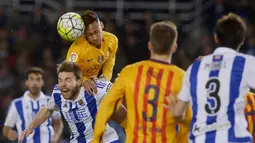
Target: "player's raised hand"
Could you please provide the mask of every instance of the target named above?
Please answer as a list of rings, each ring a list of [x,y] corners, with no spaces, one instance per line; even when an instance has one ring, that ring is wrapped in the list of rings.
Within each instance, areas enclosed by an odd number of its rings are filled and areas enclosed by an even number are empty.
[[[22,143],[24,139],[25,138],[29,136],[33,131],[33,129],[31,128],[27,128],[29,129],[25,129],[22,134],[18,142],[18,143]]]
[[[51,141],[51,143],[57,143],[59,139],[59,138],[54,136],[54,137]]]
[[[172,115],[174,112],[174,108],[177,101],[177,99],[175,95],[171,95],[166,97],[165,98],[165,99],[167,103],[162,105],[171,112]]]
[[[17,132],[16,131],[11,129],[12,130],[9,130],[7,134],[7,138],[12,141],[13,141],[17,140],[18,136]]]
[[[84,87],[85,89],[90,95],[97,94],[97,89],[95,84],[93,80],[91,79],[87,80],[84,82]]]

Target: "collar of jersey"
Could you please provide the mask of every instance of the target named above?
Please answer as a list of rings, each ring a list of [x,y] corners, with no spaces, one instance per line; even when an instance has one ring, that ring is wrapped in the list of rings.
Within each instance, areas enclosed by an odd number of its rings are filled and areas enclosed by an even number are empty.
[[[79,94],[75,100],[71,100],[65,99],[66,101],[71,102],[76,102],[80,100],[80,98],[81,100],[84,94],[84,89],[85,88],[81,87]]]
[[[41,90],[40,93],[39,97],[35,100],[31,98],[28,94],[29,94],[29,91],[26,91],[23,96],[27,99],[29,100],[36,101],[42,98],[43,98],[44,94]]]
[[[236,51],[230,48],[226,47],[220,47],[216,48],[216,49],[213,53],[213,54],[224,53],[238,53]]]

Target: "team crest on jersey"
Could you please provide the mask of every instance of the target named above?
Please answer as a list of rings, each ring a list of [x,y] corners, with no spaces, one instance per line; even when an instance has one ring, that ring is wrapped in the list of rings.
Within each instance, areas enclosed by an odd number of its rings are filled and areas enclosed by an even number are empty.
[[[78,101],[79,105],[83,106],[85,104],[83,100],[81,99]]]
[[[104,61],[104,56],[98,56],[98,63],[102,64]]]
[[[70,61],[75,62],[77,61],[78,57],[78,55],[76,53],[72,52],[70,57]]]
[[[216,55],[213,57],[215,61],[221,61],[223,57],[222,55]]]

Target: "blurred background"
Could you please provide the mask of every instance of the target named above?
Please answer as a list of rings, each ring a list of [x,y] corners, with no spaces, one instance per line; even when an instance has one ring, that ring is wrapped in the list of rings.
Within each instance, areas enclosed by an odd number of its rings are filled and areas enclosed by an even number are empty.
[[[249,30],[245,45],[240,51],[251,55],[255,55],[255,0],[88,0],[0,0],[0,111],[0,142],[8,142],[1,137],[2,128],[9,105],[12,99],[22,96],[26,89],[24,86],[24,73],[28,67],[35,66],[41,66],[45,71],[45,86],[43,90],[46,94],[50,95],[51,91],[57,80],[56,71],[56,65],[64,60],[68,49],[71,43],[61,39],[57,33],[56,28],[56,24],[59,17],[66,12],[74,11],[79,13],[87,9],[94,10],[99,16],[104,23],[106,31],[113,33],[119,38],[119,45],[115,68],[114,66],[113,80],[123,67],[129,64],[149,58],[149,54],[147,47],[149,27],[153,22],[161,20],[170,20],[176,23],[178,27],[179,36],[178,43],[178,50],[174,55],[172,63],[186,70],[193,60],[202,55],[206,55],[212,53],[216,45],[213,40],[213,33],[216,20],[224,14],[231,12],[241,15],[246,20]],[[61,142],[68,142],[69,131],[66,125]],[[124,138],[123,131],[120,135],[123,140]],[[117,130],[122,130],[115,125]]]

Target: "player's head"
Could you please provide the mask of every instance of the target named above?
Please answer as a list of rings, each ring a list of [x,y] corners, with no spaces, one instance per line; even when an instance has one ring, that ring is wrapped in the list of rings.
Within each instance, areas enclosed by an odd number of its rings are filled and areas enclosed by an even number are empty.
[[[231,13],[227,14],[229,15],[224,15],[223,17],[218,20],[216,25],[214,38],[217,45],[218,44],[219,46],[231,48],[235,50],[237,50],[243,45],[246,35],[247,27],[243,19],[239,16],[235,14]]]
[[[79,91],[82,84],[82,73],[81,69],[76,63],[69,61],[65,61],[59,65],[57,69],[58,79],[58,84],[61,92],[64,98],[67,99],[73,100],[78,94]]]
[[[84,32],[85,36],[89,43],[90,43],[95,46],[100,46],[103,40],[103,32],[102,30],[104,26],[102,22],[99,19],[99,18],[95,12],[88,10],[81,15],[81,16],[85,24],[85,30]]]
[[[152,25],[150,29],[150,40],[148,44],[148,47],[151,52],[151,54],[164,55],[169,55],[174,52],[176,51],[177,45],[177,39],[178,35],[177,28],[175,24],[169,21],[163,21],[161,22],[157,22]]]
[[[32,95],[36,95],[39,94],[44,84],[44,80],[43,79],[44,73],[43,69],[42,69],[38,67],[31,67],[33,68],[29,68],[26,73],[26,79],[25,84],[29,91]]]

